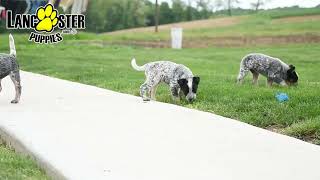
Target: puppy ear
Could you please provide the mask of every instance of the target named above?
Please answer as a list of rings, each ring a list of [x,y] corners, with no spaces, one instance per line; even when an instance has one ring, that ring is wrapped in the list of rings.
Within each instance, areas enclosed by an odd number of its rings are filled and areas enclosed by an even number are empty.
[[[186,83],[187,85],[187,80],[185,79],[179,79],[178,82],[179,86],[181,87],[185,85]]]
[[[199,84],[200,82],[200,77],[196,77],[198,76],[194,77],[193,76],[193,81],[195,84]]]
[[[295,66],[293,65],[289,65],[290,70],[294,71],[295,70]]]

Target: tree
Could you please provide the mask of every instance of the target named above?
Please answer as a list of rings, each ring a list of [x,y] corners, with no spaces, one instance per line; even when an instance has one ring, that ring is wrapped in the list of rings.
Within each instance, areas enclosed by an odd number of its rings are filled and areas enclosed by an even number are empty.
[[[145,22],[146,26],[155,26],[155,15],[154,11],[155,7],[155,4],[148,0],[146,0],[144,1],[145,7],[145,11],[144,9],[145,15]]]
[[[224,1],[222,0],[215,0],[214,5],[216,11],[220,10],[225,8]]]
[[[158,0],[156,0],[155,5],[155,32],[158,32],[159,18],[159,9]]]
[[[101,0],[97,0],[92,3],[89,3],[87,12],[86,13],[86,28],[91,31],[96,32],[96,33],[104,31],[104,28],[106,24],[106,22],[107,21],[103,20],[105,15],[106,10],[109,5],[109,2]]]
[[[183,1],[179,0],[172,0],[172,9],[174,20],[174,22],[178,22],[183,21],[186,19],[185,16],[185,12],[186,6]]]
[[[232,9],[234,8],[234,4],[240,3],[239,2],[239,0],[215,0],[215,6],[219,9],[220,7],[224,7],[222,8],[227,9],[229,17],[230,16],[232,16]]]
[[[170,8],[168,3],[166,2],[162,2],[160,6],[160,10],[159,21],[160,24],[167,24],[173,22],[173,14],[171,8]]]
[[[145,13],[146,9],[147,9],[143,0],[107,0],[109,1],[101,0],[90,1],[89,5],[88,10],[86,14],[86,26],[89,31],[100,32],[111,31],[128,28],[144,26],[146,25],[146,20]]]
[[[211,9],[211,5],[209,0],[173,0],[171,8],[168,3],[164,2],[159,4],[159,0],[154,1],[146,0],[91,0],[86,13],[86,30],[89,31],[98,33],[136,27],[151,26],[156,26],[156,31],[158,31],[158,25],[188,20],[188,21],[196,19],[204,19],[210,17],[213,13]],[[198,8],[192,6],[194,2],[198,2]],[[157,3],[158,7],[155,7]],[[1,21],[0,25],[3,24]]]
[[[211,11],[212,13],[211,1],[209,0],[198,0],[197,3],[198,10],[200,13],[201,18],[204,19],[209,18],[210,14]]]
[[[188,5],[186,11],[186,20],[189,21],[190,21],[194,19],[193,12],[191,11],[193,11],[192,7],[193,9],[192,4],[192,0],[188,0]]]
[[[145,16],[144,12],[145,8],[144,7],[145,5],[143,1],[141,0],[126,0],[123,2],[125,7],[123,10],[121,9],[123,12],[124,19],[123,24],[124,24],[124,28],[131,28],[135,27],[144,26],[145,24]]]
[[[239,3],[239,1],[237,0],[227,0],[228,13],[230,17],[231,15],[232,17],[232,13],[233,5]]]
[[[268,2],[271,0],[257,0],[256,2],[252,3],[251,2],[251,6],[256,10],[254,11],[258,11],[261,6],[266,5],[264,4]]]

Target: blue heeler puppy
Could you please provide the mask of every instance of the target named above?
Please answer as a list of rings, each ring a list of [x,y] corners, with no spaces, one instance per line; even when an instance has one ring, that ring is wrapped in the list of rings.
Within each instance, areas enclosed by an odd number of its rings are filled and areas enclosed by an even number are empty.
[[[144,101],[149,101],[150,99],[155,100],[155,96],[158,85],[163,82],[169,85],[174,100],[177,100],[178,97],[182,98],[183,94],[185,95],[187,101],[191,102],[195,100],[197,91],[198,85],[200,81],[200,78],[194,76],[190,69],[183,65],[174,63],[169,61],[160,61],[148,63],[142,66],[138,66],[135,59],[132,59],[131,64],[134,69],[138,71],[145,71],[146,79],[145,83],[140,86],[140,94]],[[149,94],[149,96],[146,95]]]
[[[16,52],[13,36],[10,33],[9,37],[10,53],[11,54],[0,54],[0,93],[2,89],[1,82],[2,79],[9,75],[15,86],[16,96],[15,94],[15,99],[10,102],[15,104],[19,102],[21,94],[21,84],[20,79],[19,66],[17,61]]]
[[[253,84],[257,84],[259,75],[260,74],[266,77],[267,77],[267,83],[270,87],[271,86],[273,82],[284,86],[289,85],[293,85],[297,84],[298,80],[298,76],[295,70],[295,66],[286,64],[279,59],[262,54],[254,53],[255,54],[250,54],[244,57],[241,62],[240,67],[240,71],[237,79],[238,83],[242,83],[244,78],[248,73],[250,70],[253,75]]]

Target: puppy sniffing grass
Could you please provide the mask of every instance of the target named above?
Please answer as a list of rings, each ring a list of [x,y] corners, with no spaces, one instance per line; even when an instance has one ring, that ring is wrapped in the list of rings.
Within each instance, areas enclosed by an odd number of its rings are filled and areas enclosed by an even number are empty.
[[[20,72],[19,67],[16,56],[16,52],[14,40],[12,35],[10,33],[9,37],[10,53],[11,54],[0,54],[0,93],[2,89],[1,82],[2,79],[9,75],[15,86],[15,92],[16,90],[15,99],[10,102],[15,104],[19,102],[21,94],[21,87]]]
[[[273,82],[274,82],[281,85],[296,85],[298,81],[298,76],[295,70],[295,66],[286,64],[279,59],[262,54],[254,53],[256,54],[250,54],[244,57],[241,62],[240,67],[240,71],[237,80],[240,85],[250,70],[253,75],[253,84],[257,84],[258,82],[258,78],[260,74],[266,77],[267,77],[267,82],[268,86],[272,86]]]
[[[169,85],[173,99],[176,100],[180,97],[180,100],[184,94],[187,101],[190,102],[194,101],[196,98],[197,89],[201,78],[194,76],[190,69],[183,65],[174,63],[169,61],[159,61],[148,63],[142,66],[138,66],[135,59],[132,59],[131,64],[134,69],[138,71],[145,71],[146,79],[145,83],[140,86],[140,94],[144,101],[149,101],[150,99],[155,100],[156,98],[155,96],[158,85],[163,82]]]

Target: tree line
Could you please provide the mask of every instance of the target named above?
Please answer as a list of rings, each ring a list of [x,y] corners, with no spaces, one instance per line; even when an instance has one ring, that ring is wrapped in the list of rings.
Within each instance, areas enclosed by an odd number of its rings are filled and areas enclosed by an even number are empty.
[[[135,27],[154,26],[156,22],[156,4],[148,0],[107,0],[109,1],[101,0],[92,0],[89,5],[88,10],[86,14],[86,18],[87,30],[95,32],[100,32],[111,31]],[[200,0],[195,7],[191,5],[192,1],[190,0],[188,4],[181,0],[172,0],[172,4],[170,6],[168,2],[163,2],[158,6],[159,16],[159,24],[165,24],[184,21],[188,21],[202,19],[206,19],[213,15],[213,11],[211,6],[209,5],[209,1],[205,2],[205,0]]]
[[[232,15],[232,10],[239,2],[239,0],[189,0],[185,1],[179,0],[172,0],[172,3],[162,2],[159,5],[157,0],[91,0],[86,14],[87,20],[86,22],[88,31],[97,32],[105,32],[136,27],[153,26],[157,24],[165,24],[185,21],[189,21],[203,19],[207,19],[215,15],[217,11],[227,12],[227,15]],[[271,0],[256,0],[256,2],[251,4],[253,10],[258,11],[264,4]]]

